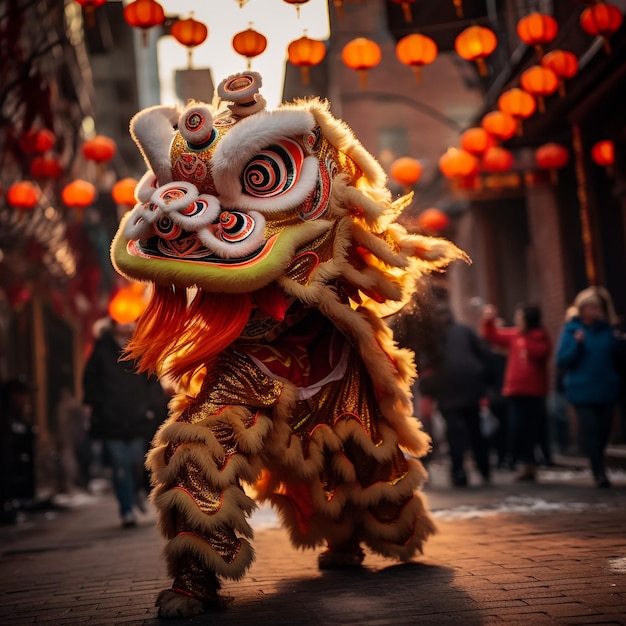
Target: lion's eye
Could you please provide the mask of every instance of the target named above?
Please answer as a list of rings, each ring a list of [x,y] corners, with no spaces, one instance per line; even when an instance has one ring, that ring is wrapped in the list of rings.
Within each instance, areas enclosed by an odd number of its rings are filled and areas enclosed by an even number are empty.
[[[244,193],[254,197],[264,198],[278,196],[285,193],[297,182],[305,156],[303,149],[299,143],[293,140],[283,140],[278,143],[269,146],[249,161],[243,169],[241,180]]]

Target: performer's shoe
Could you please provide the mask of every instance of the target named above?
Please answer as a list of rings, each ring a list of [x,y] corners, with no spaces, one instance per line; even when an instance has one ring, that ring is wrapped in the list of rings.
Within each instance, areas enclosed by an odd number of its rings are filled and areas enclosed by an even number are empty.
[[[537,471],[536,465],[532,464],[527,464],[522,472],[515,479],[516,482],[535,482],[537,477],[536,476]]]
[[[191,617],[195,616],[210,610],[222,610],[226,608],[228,603],[227,599],[218,594],[219,582],[217,587],[212,590],[205,588],[205,598],[200,598],[195,596],[187,591],[174,588],[163,590],[159,593],[155,604],[159,609],[158,614],[160,618],[169,619]]]
[[[322,570],[348,569],[361,567],[365,554],[361,547],[351,550],[342,550],[328,549],[318,556],[318,568]]]
[[[131,512],[124,514],[122,518],[122,528],[132,528],[137,526],[137,523],[135,518],[132,512]]]

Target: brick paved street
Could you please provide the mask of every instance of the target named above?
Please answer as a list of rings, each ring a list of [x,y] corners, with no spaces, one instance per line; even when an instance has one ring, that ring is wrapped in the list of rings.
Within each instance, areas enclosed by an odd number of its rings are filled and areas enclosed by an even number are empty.
[[[428,543],[424,557],[405,565],[368,554],[363,571],[320,573],[316,567],[316,551],[294,551],[269,510],[255,515],[257,560],[243,582],[225,584],[224,592],[233,598],[233,606],[227,611],[184,620],[173,620],[168,624],[370,624],[488,624],[504,622],[523,624],[626,624],[626,474],[618,472],[613,489],[596,490],[585,473],[543,472],[541,484],[528,486],[512,483],[512,474],[496,473],[495,485],[457,490],[448,487],[444,468],[435,466],[427,489],[430,504],[438,520],[439,534]],[[120,530],[112,494],[92,497],[88,503],[67,510],[34,515],[18,525],[0,528],[0,625],[32,624],[147,625],[160,623],[153,605],[156,592],[169,585],[160,554],[161,541],[154,527],[154,514],[145,515],[137,529]]]

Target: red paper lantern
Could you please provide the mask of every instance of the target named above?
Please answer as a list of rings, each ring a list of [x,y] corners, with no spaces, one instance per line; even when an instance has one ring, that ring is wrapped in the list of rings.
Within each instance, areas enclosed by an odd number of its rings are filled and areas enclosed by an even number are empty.
[[[62,191],[62,199],[65,205],[70,208],[79,209],[84,209],[92,204],[96,196],[96,188],[90,183],[81,179],[77,179],[64,187]]]
[[[34,184],[29,181],[19,181],[11,185],[7,192],[7,203],[17,209],[28,210],[34,208],[39,201],[40,193],[39,189]]]
[[[610,140],[603,140],[594,144],[591,151],[591,156],[594,162],[599,165],[605,167],[610,177],[613,175],[613,166],[615,158],[614,153],[614,143]]]
[[[454,148],[450,148],[439,158],[439,166],[440,170],[445,177],[450,178],[466,177],[478,172],[479,166],[477,158],[467,151]]]
[[[431,233],[439,233],[446,230],[449,225],[449,219],[446,213],[436,208],[428,208],[421,212],[417,218],[416,225],[419,230],[425,231]]]
[[[356,38],[345,45],[342,51],[342,59],[345,65],[350,68],[359,72],[360,80],[360,86],[363,88],[367,86],[367,72],[380,63],[382,56],[381,50],[378,44],[366,38]]]
[[[565,96],[564,80],[571,78],[577,74],[578,70],[578,58],[572,52],[556,49],[546,54],[541,60],[541,64],[554,72],[558,78],[559,82],[559,92],[561,96]]]
[[[557,75],[550,69],[546,67],[535,65],[524,71],[520,77],[520,81],[522,88],[537,98],[538,106],[541,113],[545,112],[544,97],[552,94],[557,90],[559,83]]]
[[[112,159],[116,151],[116,144],[114,140],[108,137],[101,135],[97,135],[92,139],[87,141],[83,144],[82,149],[83,156],[88,160],[92,160],[98,163],[103,163]]]
[[[133,206],[136,202],[135,193],[135,189],[137,185],[137,180],[129,177],[119,180],[113,187],[111,192],[113,200],[118,204]]]
[[[416,82],[419,82],[421,75],[421,67],[432,63],[437,57],[438,51],[437,44],[429,37],[419,34],[414,33],[406,36],[399,40],[396,46],[396,55],[400,62],[411,67],[415,74]]]
[[[556,171],[566,166],[569,161],[569,151],[562,145],[555,143],[548,143],[539,147],[535,152],[535,161],[538,167],[550,170],[550,174],[553,184],[556,183]]]
[[[311,39],[305,36],[291,42],[288,47],[288,59],[292,64],[301,69],[301,77],[303,84],[309,84],[310,76],[310,67],[318,64],[322,62],[326,55],[326,45],[321,41]]]
[[[402,157],[392,162],[390,169],[390,175],[393,180],[407,187],[410,187],[417,183],[421,176],[422,172],[422,165],[418,160],[408,157]]]
[[[296,7],[298,19],[300,16],[300,9],[301,5],[306,3],[310,0],[282,0],[285,2],[289,4],[297,6]]]
[[[460,137],[460,144],[462,149],[474,155],[479,156],[483,154],[487,149],[495,145],[495,140],[485,129],[478,127],[474,127],[463,132]]]
[[[476,62],[481,76],[487,76],[487,69],[484,60],[486,57],[493,53],[497,45],[497,38],[494,32],[487,28],[479,26],[470,26],[461,32],[455,39],[455,50],[461,57],[467,60]]]
[[[147,304],[142,295],[142,290],[140,291],[132,286],[120,289],[111,300],[108,307],[109,314],[112,319],[121,324],[128,324],[136,321],[146,308]]]
[[[30,173],[33,178],[57,178],[63,173],[63,169],[57,158],[50,156],[39,156],[34,158],[30,165]]]
[[[552,16],[538,12],[534,12],[520,19],[517,25],[517,32],[520,39],[530,46],[534,46],[539,60],[543,55],[543,50],[542,46],[553,41],[558,32],[558,23]]]
[[[124,8],[124,20],[132,27],[142,29],[142,42],[145,47],[148,43],[148,29],[161,24],[165,21],[165,14],[161,5],[154,0],[136,0]]]
[[[413,19],[410,5],[417,0],[390,0],[396,4],[401,4],[405,21],[407,23],[412,23]]]
[[[501,111],[494,111],[485,115],[481,122],[481,126],[489,133],[493,136],[503,141],[507,140],[514,136],[517,130],[517,123],[514,117]]]
[[[249,27],[247,30],[237,33],[232,40],[232,45],[236,52],[248,59],[247,68],[251,69],[251,60],[265,51],[267,44],[267,40],[265,36]]]
[[[522,131],[522,121],[530,117],[536,110],[537,106],[535,98],[530,93],[518,88],[513,88],[501,94],[498,100],[498,106],[501,111],[510,115],[518,121],[518,133]]]
[[[482,163],[483,169],[489,172],[504,172],[510,170],[514,161],[512,153],[507,149],[497,146],[493,146],[486,150],[482,158]]]
[[[20,139],[20,147],[25,154],[43,154],[52,148],[56,141],[56,136],[50,129],[41,129],[39,130],[28,130]]]
[[[179,20],[173,24],[170,31],[172,36],[180,43],[188,48],[188,67],[192,68],[192,56],[193,48],[201,44],[207,39],[208,33],[208,29],[205,24],[190,17],[187,19]]]
[[[613,5],[603,2],[599,2],[584,10],[580,17],[580,22],[584,31],[593,36],[599,36],[603,39],[606,52],[610,54],[610,45],[608,39],[611,36],[620,28],[623,18],[621,11]]]

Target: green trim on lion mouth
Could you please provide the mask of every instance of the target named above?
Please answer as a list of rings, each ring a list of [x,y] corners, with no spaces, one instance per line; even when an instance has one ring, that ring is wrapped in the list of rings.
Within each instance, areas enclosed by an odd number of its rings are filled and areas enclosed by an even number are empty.
[[[195,259],[191,260],[173,259],[148,255],[139,250],[134,240],[128,240],[123,233],[127,215],[122,220],[111,245],[111,260],[116,270],[129,279],[155,283],[164,286],[173,285],[183,288],[196,286],[207,291],[229,293],[244,293],[259,289],[281,276],[289,265],[299,248],[320,236],[332,226],[333,222],[328,220],[315,220],[288,227],[269,238],[257,253],[239,261],[235,259],[223,259],[214,263]]]

